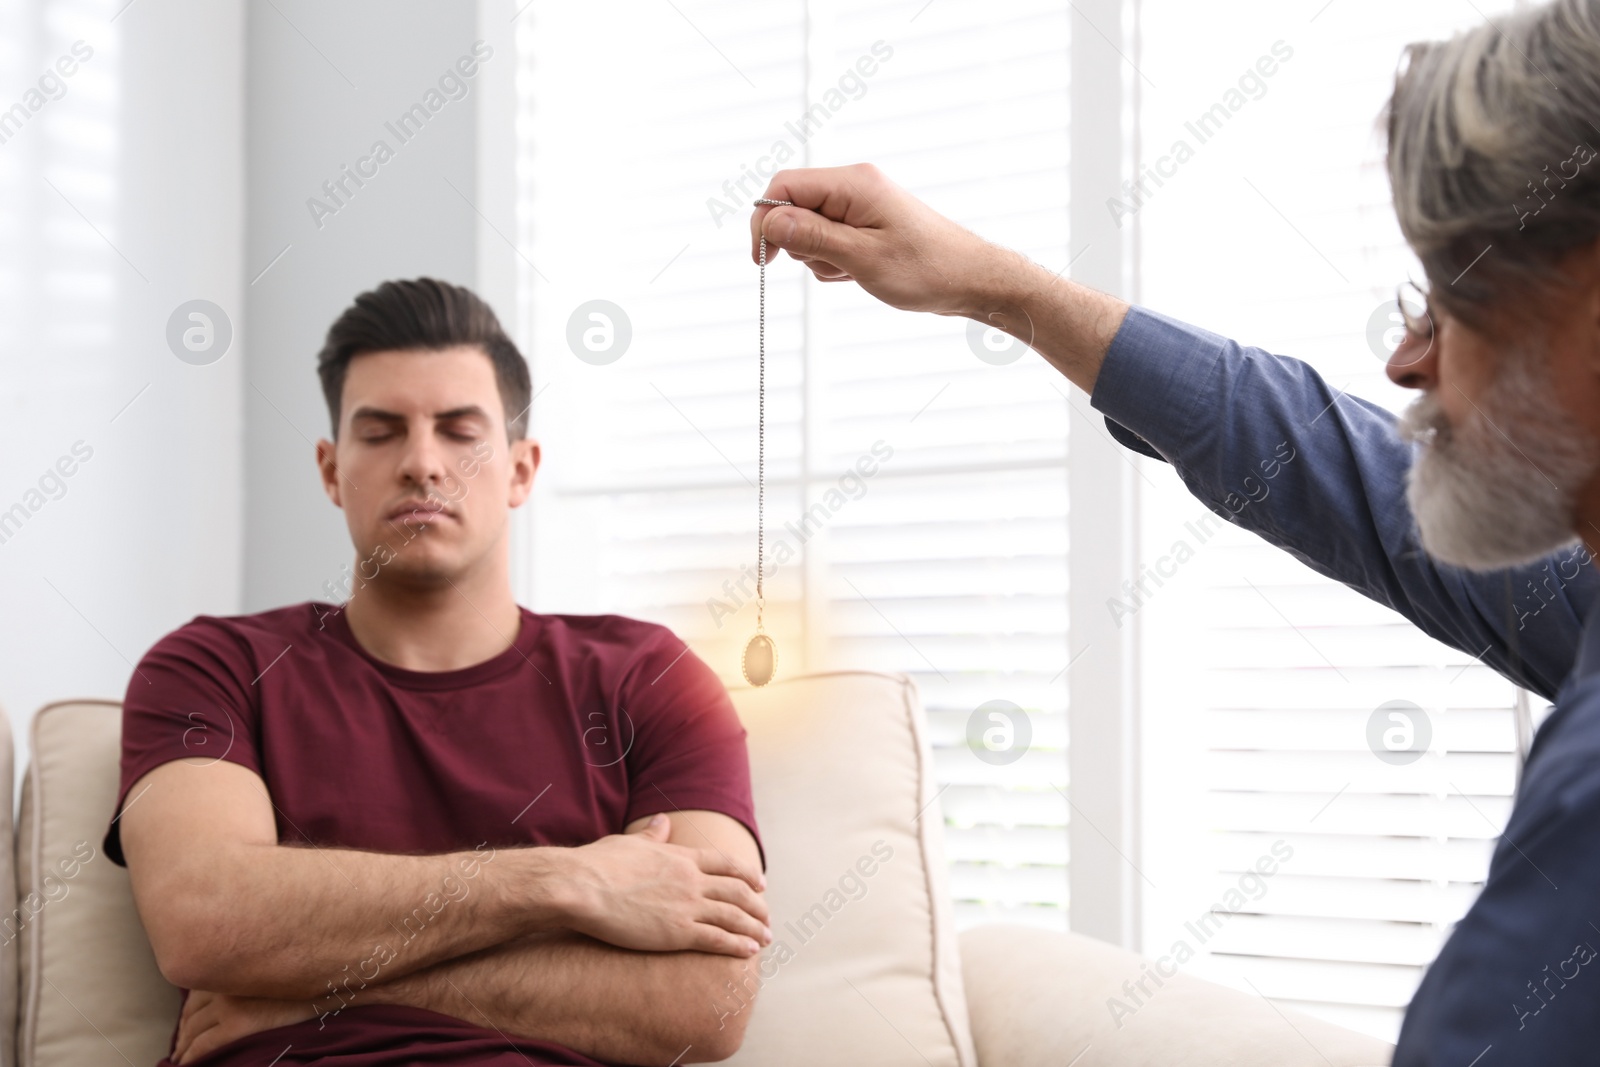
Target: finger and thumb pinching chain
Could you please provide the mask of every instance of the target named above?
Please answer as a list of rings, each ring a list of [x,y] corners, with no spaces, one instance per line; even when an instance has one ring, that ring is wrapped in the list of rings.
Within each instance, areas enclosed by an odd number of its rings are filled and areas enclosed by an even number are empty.
[[[775,643],[763,630],[764,588],[764,509],[765,397],[765,273],[767,242],[764,231],[760,237],[759,252],[760,280],[759,286],[758,353],[758,523],[757,530],[758,556],[756,597],[757,609],[757,630],[747,644],[741,658],[741,670],[747,682],[754,686],[765,686],[775,677],[777,656]],[[762,198],[753,202],[758,206],[793,206],[792,202]]]

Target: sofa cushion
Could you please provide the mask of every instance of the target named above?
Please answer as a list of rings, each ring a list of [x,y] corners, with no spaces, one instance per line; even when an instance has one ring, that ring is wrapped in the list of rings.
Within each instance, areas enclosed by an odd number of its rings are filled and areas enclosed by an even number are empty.
[[[727,1063],[757,1067],[810,1067],[815,1064],[868,1063],[884,1067],[976,1067],[942,849],[943,830],[920,702],[908,678],[846,671],[731,691],[748,736],[756,811],[768,860],[768,901],[774,940],[760,955],[759,995],[741,1050]],[[719,1010],[738,1007],[733,993]]]
[[[136,914],[127,872],[104,856],[99,848],[109,814],[114,810],[119,779],[120,705],[109,701],[74,701],[46,705],[32,721],[30,768],[24,780],[16,846],[18,909],[27,913],[20,936],[20,1015],[17,1032],[18,1062],[29,1067],[128,1062],[138,1067],[149,1067],[165,1056],[180,1003],[179,991],[163,980]]]
[[[768,862],[768,899],[774,934],[748,987],[706,1007],[728,1017],[750,1009],[745,1045],[729,1063],[770,1067],[856,1062],[891,1067],[975,1067],[942,853],[942,820],[934,791],[921,707],[910,681],[899,676],[841,673],[780,681],[763,689],[734,690],[734,701],[748,732],[756,808]],[[17,849],[19,890],[34,906],[22,927],[20,1062],[28,1067],[94,1063],[154,1064],[166,1053],[179,1005],[179,992],[161,977],[134,910],[127,872],[101,855],[98,847],[115,800],[119,777],[120,710],[114,702],[78,701],[47,705],[35,719]]]
[[[1088,937],[1013,924],[986,924],[970,928],[961,935],[964,970],[972,994],[969,1007],[976,1044],[984,1063],[1018,1067],[1059,1067],[1081,1056],[1085,1067],[1315,1067],[1387,1067],[1394,1049],[1386,1042],[1270,1003],[1266,999],[1181,973],[1164,977],[1139,955]],[[1132,1007],[1131,1015],[1110,1010],[1113,1002]],[[1145,982],[1130,998],[1127,984]]]

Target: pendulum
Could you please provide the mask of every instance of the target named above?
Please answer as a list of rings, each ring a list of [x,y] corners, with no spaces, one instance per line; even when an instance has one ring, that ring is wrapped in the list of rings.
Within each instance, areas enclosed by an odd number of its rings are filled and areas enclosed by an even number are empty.
[[[758,555],[756,598],[757,606],[757,632],[749,639],[741,658],[741,670],[747,682],[758,687],[768,684],[775,677],[777,656],[775,643],[763,630],[764,592],[764,517],[765,391],[765,291],[766,239],[763,232],[759,244],[760,280],[759,284],[758,383],[758,517],[757,531]],[[792,202],[762,198],[755,201],[755,205],[792,206]]]
[[[768,684],[775,677],[777,657],[775,642],[763,631],[764,587],[764,528],[765,350],[764,346],[766,239],[763,232],[759,245],[760,284],[758,359],[758,524],[757,528],[758,556],[756,598],[757,608],[757,630],[747,644],[741,657],[741,670],[747,682],[758,687]],[[755,205],[793,206],[792,202],[762,198],[755,201]]]

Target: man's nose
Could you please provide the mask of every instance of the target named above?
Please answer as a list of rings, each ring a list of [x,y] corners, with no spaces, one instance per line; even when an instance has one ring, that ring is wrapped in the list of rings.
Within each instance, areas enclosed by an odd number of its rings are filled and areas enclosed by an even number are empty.
[[[409,433],[399,472],[419,486],[427,489],[438,483],[448,472],[439,445],[425,428]]]
[[[1386,369],[1389,379],[1401,387],[1422,390],[1433,388],[1437,383],[1437,337],[1413,334],[1408,331],[1387,362]]]

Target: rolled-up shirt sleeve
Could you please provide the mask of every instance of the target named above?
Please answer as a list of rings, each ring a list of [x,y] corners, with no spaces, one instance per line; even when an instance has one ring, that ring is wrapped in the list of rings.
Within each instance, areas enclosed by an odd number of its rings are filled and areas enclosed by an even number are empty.
[[[1398,438],[1393,413],[1333,388],[1306,362],[1250,347],[1136,306],[1119,329],[1101,368],[1090,400],[1118,442],[1171,464],[1185,486],[1215,514],[1287,551],[1315,570],[1395,610],[1431,636],[1481,659],[1509,679],[1551,700],[1573,665],[1585,612],[1598,588],[1590,554],[1577,543],[1531,564],[1482,574],[1437,563],[1423,552],[1406,495],[1406,478],[1417,447]]]

